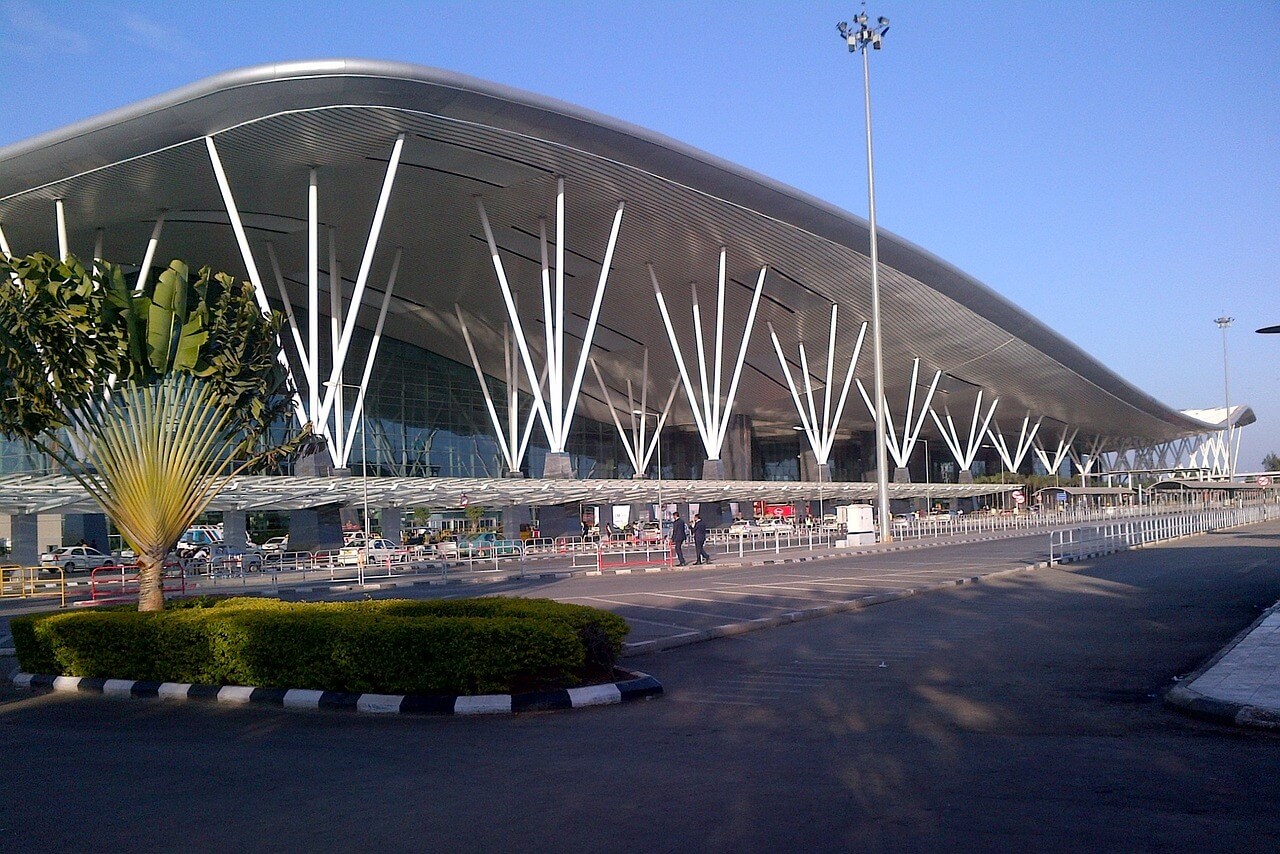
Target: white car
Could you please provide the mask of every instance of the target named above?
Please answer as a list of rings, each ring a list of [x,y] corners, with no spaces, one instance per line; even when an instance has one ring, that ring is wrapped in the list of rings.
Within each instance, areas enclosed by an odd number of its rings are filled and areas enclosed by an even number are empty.
[[[729,535],[737,537],[754,536],[758,536],[762,534],[763,530],[760,525],[753,520],[745,519],[739,519],[732,522],[729,528]]]
[[[58,566],[68,572],[79,571],[87,571],[101,567],[110,567],[116,565],[116,560],[110,555],[106,555],[89,546],[76,545],[59,548],[49,553],[42,554],[40,559],[42,564],[51,567]]]
[[[767,534],[784,535],[793,533],[793,526],[788,522],[781,518],[777,519],[767,519],[760,522],[759,526],[762,532]]]
[[[359,563],[363,553],[366,564],[394,562],[401,562],[408,558],[407,551],[392,541],[379,538],[372,538],[367,548],[359,545],[349,545],[342,548],[339,553],[338,562],[342,564],[355,565]]]

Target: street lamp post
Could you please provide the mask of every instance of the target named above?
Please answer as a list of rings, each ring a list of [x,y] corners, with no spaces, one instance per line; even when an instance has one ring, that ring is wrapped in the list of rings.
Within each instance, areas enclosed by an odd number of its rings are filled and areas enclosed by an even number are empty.
[[[1224,380],[1224,418],[1226,434],[1227,481],[1234,480],[1235,462],[1232,452],[1232,445],[1233,433],[1231,417],[1228,370],[1227,343],[1227,330],[1235,319],[1224,314],[1215,319],[1215,323],[1222,332]]]
[[[869,216],[869,237],[871,270],[872,326],[875,398],[877,480],[877,500],[881,542],[892,541],[889,511],[885,406],[879,284],[878,279],[878,254],[875,204],[871,101],[870,95],[868,49],[879,50],[889,25],[888,18],[879,17],[875,26],[869,26],[866,13],[861,13],[854,18],[855,28],[842,21],[837,26],[838,32],[847,44],[850,52],[861,52],[863,61]]]

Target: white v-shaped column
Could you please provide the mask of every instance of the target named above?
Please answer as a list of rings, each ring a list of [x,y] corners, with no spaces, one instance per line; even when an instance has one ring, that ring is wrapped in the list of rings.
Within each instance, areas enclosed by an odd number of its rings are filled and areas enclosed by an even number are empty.
[[[1033,425],[1030,425],[1030,411],[1028,410],[1022,422],[1020,432],[1012,453],[1004,437],[1004,433],[997,419],[993,421],[994,429],[988,429],[987,433],[1009,472],[1017,472],[1031,447],[1042,423],[1043,417],[1038,417]]]
[[[917,357],[913,361],[913,367],[907,406],[904,416],[902,436],[899,440],[890,412],[887,398],[882,401],[886,415],[886,446],[895,463],[898,468],[906,468],[911,454],[918,439],[925,420],[928,416],[931,402],[942,374],[941,370],[936,371],[925,397],[917,418],[915,411],[915,406],[921,360]],[[855,380],[860,393],[871,415],[875,418],[875,405],[861,380]]]
[[[931,409],[930,413],[948,447],[962,472],[970,470],[997,408],[999,397],[993,399],[985,415],[982,415],[983,392],[980,388],[977,394],[967,439],[963,440],[954,422],[948,407],[944,406],[945,425],[935,410]]]
[[[459,306],[455,304],[455,311],[486,405],[489,416],[501,451],[509,472],[519,472],[525,456],[538,412],[536,408],[531,408],[521,428],[519,410],[519,354],[514,344],[509,326],[503,326],[503,345],[505,373],[507,418],[505,423],[498,413],[467,324]],[[544,385],[550,365],[543,367],[540,386]]]
[[[564,336],[566,318],[565,295],[565,203],[564,180],[557,178],[555,283],[553,296],[545,221],[540,220],[542,286],[546,343],[546,368],[547,394],[543,393],[531,350],[482,197],[475,196],[478,211],[521,361],[534,397],[535,410],[548,438],[551,453],[564,453],[596,329],[625,207],[621,200],[617,205],[576,367],[567,388],[565,384],[567,359]]]
[[[726,275],[726,248],[720,248],[716,324],[712,372],[709,380],[701,314],[696,285],[692,285],[692,315],[697,353],[701,395],[695,391],[688,366],[674,330],[665,300],[652,263],[647,266],[657,303],[679,372],[708,461],[719,460],[725,439],[753,326],[767,273],[767,267],[760,268],[740,345],[726,395],[721,395],[723,366]]]
[[[1034,449],[1037,456],[1045,467],[1048,474],[1052,474],[1058,471],[1063,461],[1067,458],[1067,454],[1071,444],[1074,440],[1079,428],[1074,429],[1065,423],[1055,446],[1051,457],[1042,443],[1037,440],[1034,444]]]
[[[818,465],[827,465],[848,395],[868,324],[862,322],[849,362],[834,413],[832,409],[832,398],[838,306],[834,303],[831,307],[830,326],[827,348],[827,362],[821,419],[814,398],[812,378],[804,342],[797,344],[805,386],[805,397],[803,401],[773,325],[767,324],[772,342],[803,428]]]
[[[595,360],[591,358],[590,363],[608,407],[624,449],[632,465],[637,477],[643,477],[655,452],[680,383],[675,382],[658,417],[656,425],[650,436],[648,425],[649,366],[648,349],[644,347],[642,363],[641,393],[637,399],[631,378],[626,379],[627,413],[630,429],[625,429],[612,395]]]

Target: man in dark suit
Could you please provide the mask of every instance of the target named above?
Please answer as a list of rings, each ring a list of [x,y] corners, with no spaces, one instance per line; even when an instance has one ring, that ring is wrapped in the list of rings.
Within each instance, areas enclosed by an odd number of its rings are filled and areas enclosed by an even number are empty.
[[[705,544],[708,534],[707,528],[705,523],[701,518],[700,514],[694,514],[692,528],[692,532],[695,548],[695,565],[705,563],[710,564],[711,560],[705,550]]]
[[[684,555],[683,550],[684,543],[688,536],[688,528],[684,520],[677,513],[673,515],[671,534],[671,539],[677,561],[677,565],[684,566],[687,562]]]

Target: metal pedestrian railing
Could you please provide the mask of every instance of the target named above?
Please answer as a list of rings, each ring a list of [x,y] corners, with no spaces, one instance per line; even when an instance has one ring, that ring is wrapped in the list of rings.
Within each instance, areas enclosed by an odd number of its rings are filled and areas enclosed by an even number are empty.
[[[0,598],[14,598],[59,597],[60,605],[65,608],[67,597],[66,574],[64,568],[55,566],[31,566],[5,565],[0,567]]]
[[[1140,547],[1150,544],[1280,518],[1280,505],[1269,504],[1230,508],[1219,508],[1125,520],[1090,526],[1081,526],[1050,532],[1049,563],[1080,560]]]

